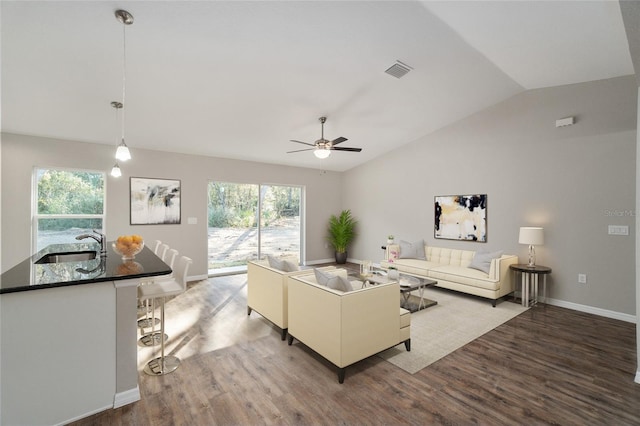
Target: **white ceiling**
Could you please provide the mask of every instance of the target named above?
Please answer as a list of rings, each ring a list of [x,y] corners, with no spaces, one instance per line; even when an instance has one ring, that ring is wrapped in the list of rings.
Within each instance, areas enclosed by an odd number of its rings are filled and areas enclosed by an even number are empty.
[[[229,1],[16,2],[3,0],[0,4],[1,22],[2,131],[7,132],[115,145],[119,130],[111,101],[122,99],[122,26],[113,15],[121,7],[134,14],[135,24],[126,28],[127,56],[126,95],[126,138],[135,158],[135,147],[340,171],[349,169],[527,89],[567,84],[634,74],[618,1],[472,1],[468,2],[364,1]],[[290,150],[305,148],[289,139],[312,142],[320,137],[319,117],[326,114],[325,138],[348,137],[342,146],[362,147],[362,153],[335,152],[326,160],[316,159],[311,152],[285,154]],[[415,68],[400,80],[383,73],[397,59]]]

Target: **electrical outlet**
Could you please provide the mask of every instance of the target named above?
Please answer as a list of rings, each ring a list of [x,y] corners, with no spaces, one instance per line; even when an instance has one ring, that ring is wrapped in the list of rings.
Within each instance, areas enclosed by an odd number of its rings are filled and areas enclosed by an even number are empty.
[[[578,283],[582,284],[586,284],[587,282],[587,275],[585,274],[578,274]]]

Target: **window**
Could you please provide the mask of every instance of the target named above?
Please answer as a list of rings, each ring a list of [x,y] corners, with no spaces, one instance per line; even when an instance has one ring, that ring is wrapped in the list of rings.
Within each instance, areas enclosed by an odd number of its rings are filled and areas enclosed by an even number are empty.
[[[208,189],[209,204],[208,223],[208,243],[209,273],[214,274],[245,270],[247,261],[262,258],[266,255],[302,257],[301,251],[302,243],[302,210],[303,188],[295,186],[243,184],[224,182],[210,182]]]
[[[94,229],[104,233],[105,189],[105,174],[100,172],[43,168],[36,168],[34,172],[33,243],[36,252],[51,244],[76,243],[75,237],[81,233],[89,232]]]

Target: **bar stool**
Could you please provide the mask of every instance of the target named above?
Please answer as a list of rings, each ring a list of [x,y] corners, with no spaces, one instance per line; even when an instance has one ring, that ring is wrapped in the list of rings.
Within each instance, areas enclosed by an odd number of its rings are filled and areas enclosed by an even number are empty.
[[[159,324],[160,320],[152,316],[149,311],[150,307],[149,303],[147,303],[142,306],[145,318],[139,319],[137,323],[139,328],[145,328],[152,327]],[[161,243],[159,239],[155,241],[156,246],[153,252],[164,261],[167,253],[169,249],[169,245]],[[147,283],[142,281],[141,285],[145,285]]]
[[[138,320],[138,328],[144,328],[151,327],[154,323],[156,326],[159,322],[158,318],[153,319],[149,318],[149,308],[148,304],[144,304],[138,299],[138,315],[144,315],[145,318]],[[162,244],[161,240],[155,240],[155,242],[149,247],[154,253],[160,257],[163,256],[159,255]],[[168,248],[168,244],[166,247]]]
[[[146,304],[151,303],[151,316],[147,313],[147,317],[138,321],[138,326],[141,328],[146,328],[150,327],[153,329],[148,333],[143,333],[138,341],[141,346],[153,346],[157,343],[159,343],[162,334],[156,331],[155,326],[160,323],[160,319],[154,317],[155,309],[155,305],[152,300],[146,300]],[[165,251],[165,256],[161,259],[173,270],[175,261],[179,252],[173,248]],[[173,273],[160,277],[159,280],[168,280],[173,278]],[[140,286],[138,289],[138,297],[140,301]],[[153,281],[140,284],[143,285],[147,285]],[[164,334],[164,339],[168,339],[168,335]]]
[[[192,259],[183,256],[179,259],[173,279],[155,281],[139,287],[139,292],[142,300],[155,299],[160,299],[160,308],[161,316],[160,323],[161,329],[160,333],[164,335],[165,325],[165,297],[178,295],[186,291],[187,275],[189,267],[192,263]],[[160,357],[155,358],[148,362],[144,369],[145,373],[151,375],[164,375],[172,372],[180,366],[180,359],[172,355],[165,355],[165,339],[161,339],[161,353]]]

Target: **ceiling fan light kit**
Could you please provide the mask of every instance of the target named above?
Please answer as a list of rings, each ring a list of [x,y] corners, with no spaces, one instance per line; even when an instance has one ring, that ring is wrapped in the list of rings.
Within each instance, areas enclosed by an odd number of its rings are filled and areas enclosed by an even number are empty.
[[[292,153],[306,151],[313,151],[315,156],[320,159],[324,159],[330,156],[331,151],[337,151],[360,152],[362,148],[342,147],[337,147],[335,146],[347,140],[348,138],[340,137],[330,141],[324,138],[324,123],[327,121],[325,116],[319,118],[321,125],[321,138],[316,141],[313,144],[296,140],[289,140],[292,142],[299,143],[313,147],[299,150],[289,151],[286,153]]]

